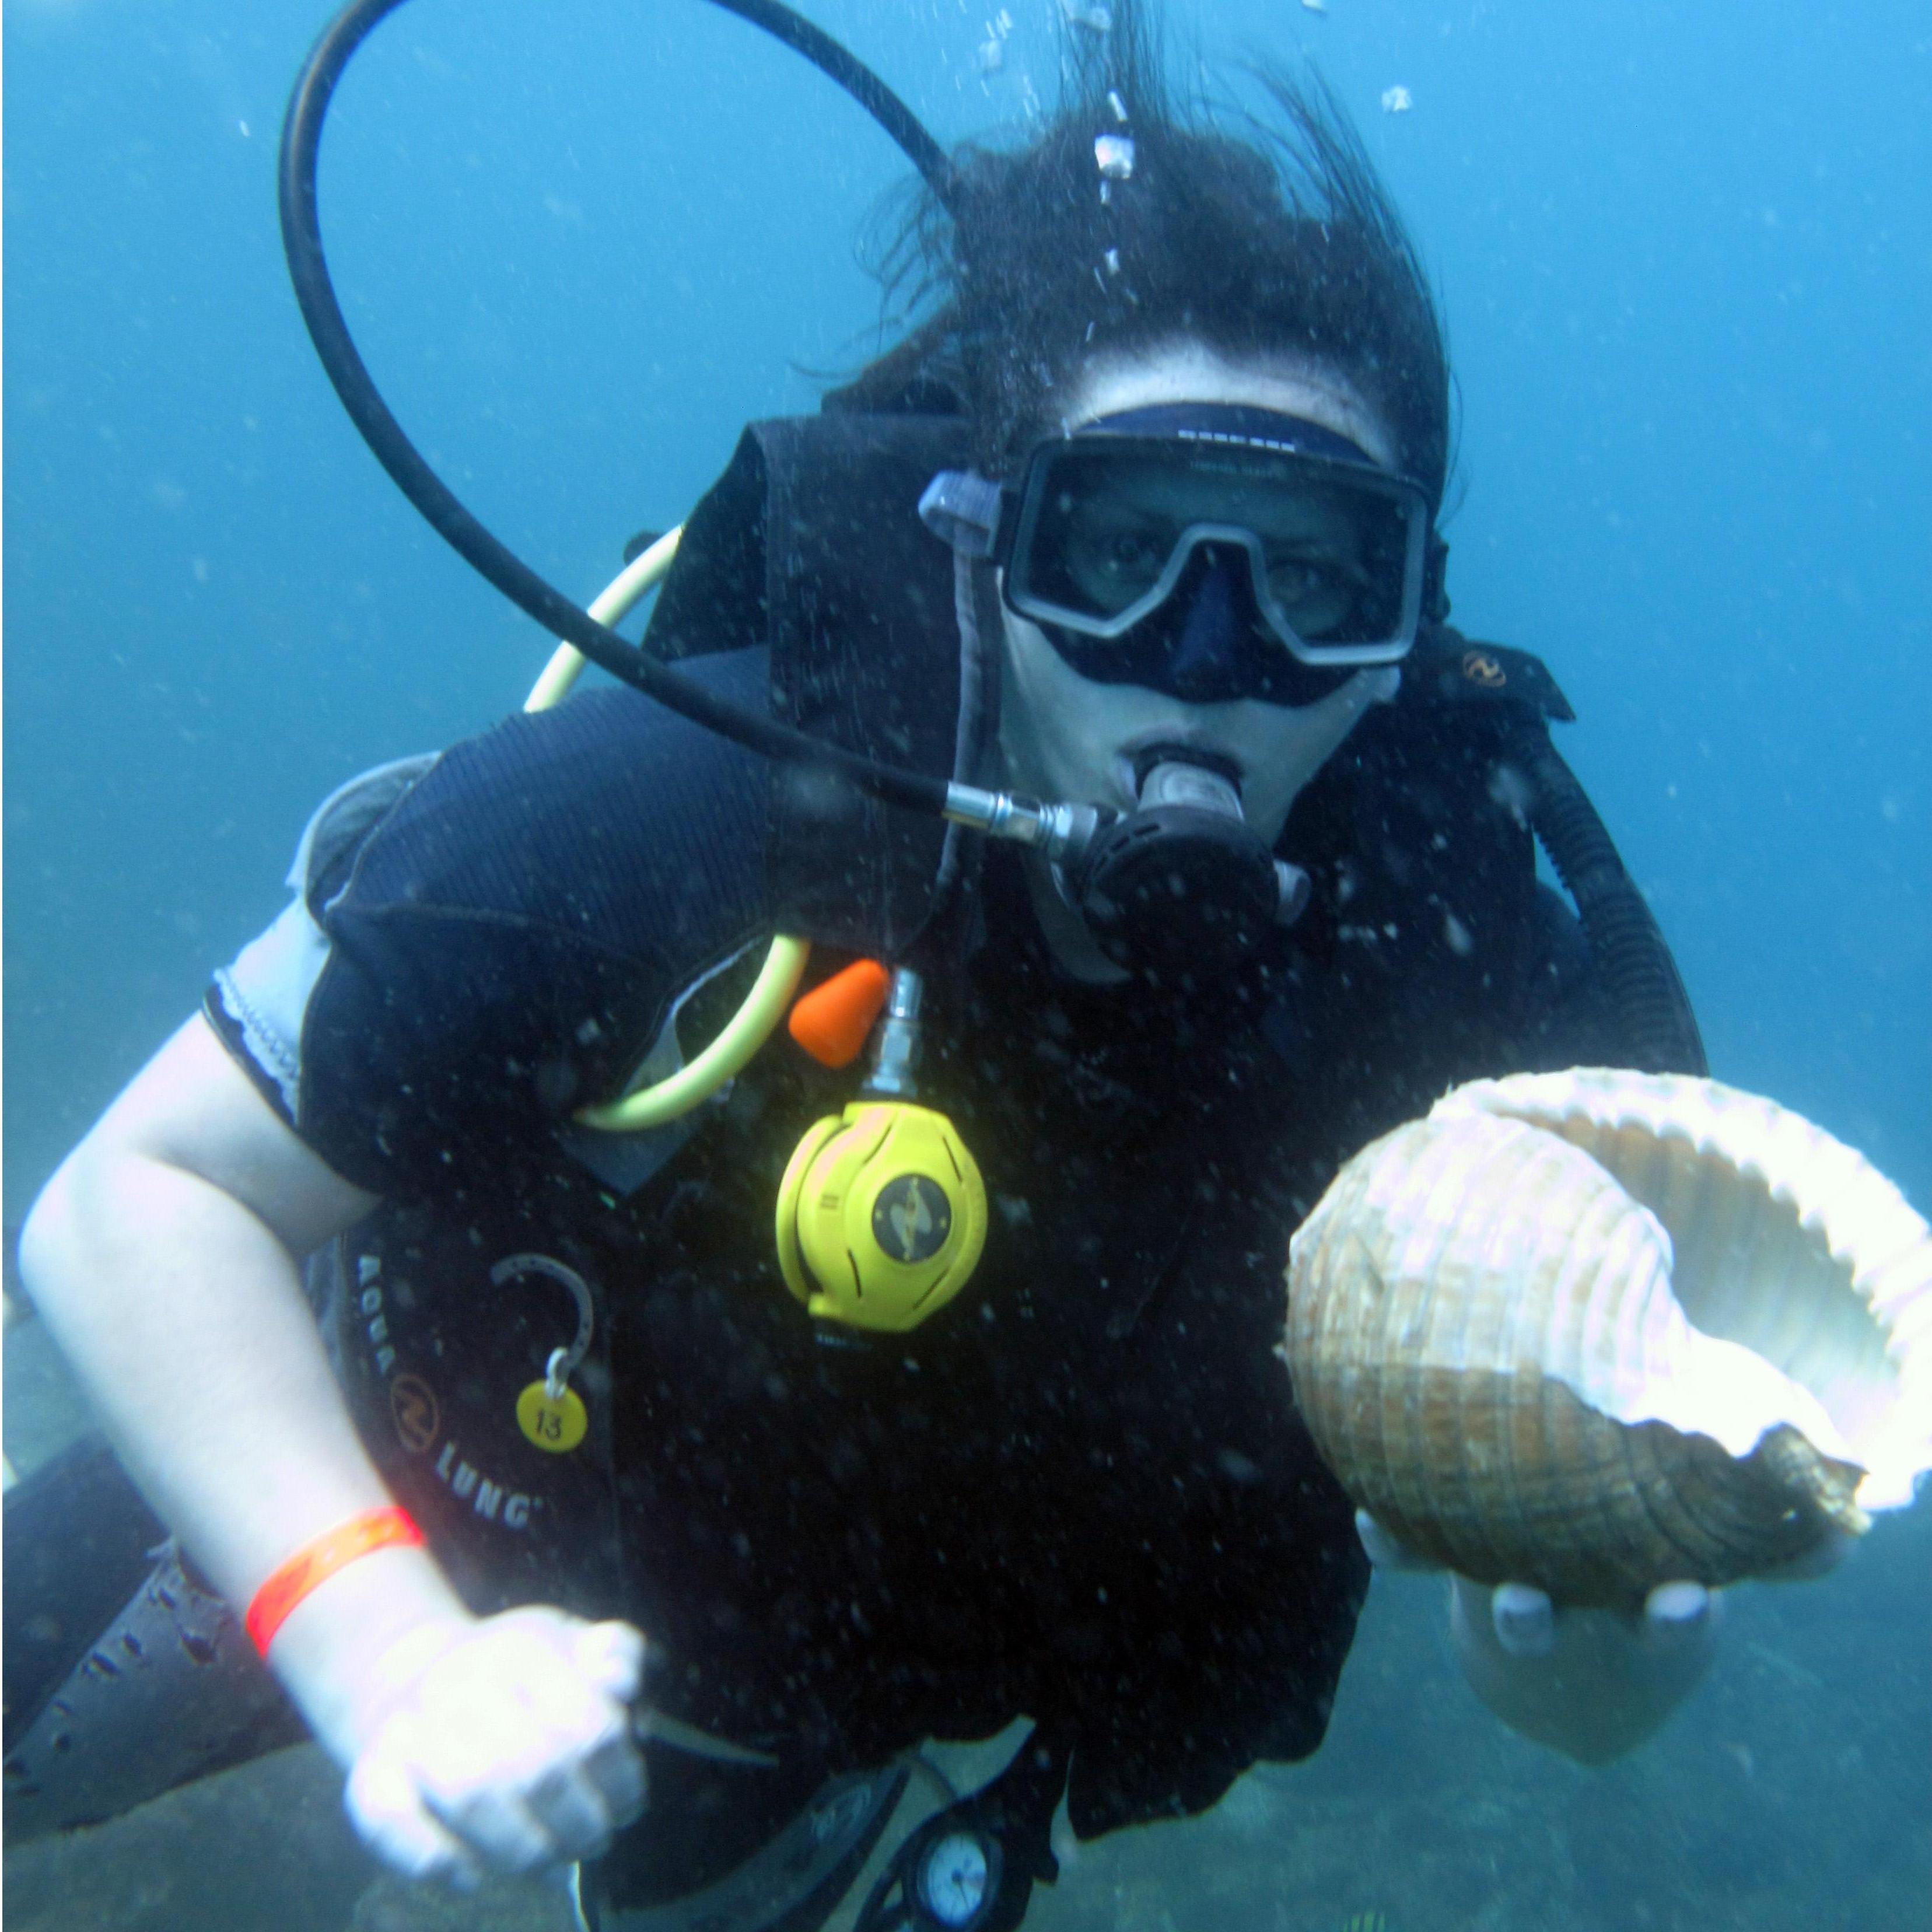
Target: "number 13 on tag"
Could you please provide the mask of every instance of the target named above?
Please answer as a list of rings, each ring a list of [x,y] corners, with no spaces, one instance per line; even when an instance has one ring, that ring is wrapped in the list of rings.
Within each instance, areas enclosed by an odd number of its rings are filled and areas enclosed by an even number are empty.
[[[537,1448],[557,1454],[573,1450],[582,1442],[587,1430],[587,1414],[584,1403],[574,1389],[566,1385],[554,1399],[548,1392],[544,1382],[540,1379],[528,1385],[520,1394],[516,1403],[516,1417],[522,1432]]]

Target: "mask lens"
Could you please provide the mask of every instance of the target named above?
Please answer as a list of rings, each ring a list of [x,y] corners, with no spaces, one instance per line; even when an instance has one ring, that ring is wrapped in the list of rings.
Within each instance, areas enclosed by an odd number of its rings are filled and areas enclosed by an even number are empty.
[[[1033,594],[1046,601],[1104,620],[1115,617],[1155,590],[1186,524],[1164,496],[1162,467],[1145,460],[1111,460],[1102,452],[1080,451],[1076,444],[1054,460],[1042,496],[1031,548]]]
[[[1401,628],[1409,544],[1409,518],[1400,500],[1373,488],[1314,488],[1289,501],[1289,528],[1262,532],[1268,592],[1295,634],[1308,644],[1357,644],[1380,642],[1397,635]]]
[[[1040,452],[1029,475],[1007,578],[1009,599],[1021,614],[1102,636],[1123,632],[1172,593],[1197,543],[1235,540],[1247,551],[1264,619],[1288,647],[1376,646],[1402,639],[1409,576],[1420,560],[1412,532],[1426,515],[1418,492],[1400,480],[1289,450],[1226,448],[1203,442],[1096,436],[1069,439]]]

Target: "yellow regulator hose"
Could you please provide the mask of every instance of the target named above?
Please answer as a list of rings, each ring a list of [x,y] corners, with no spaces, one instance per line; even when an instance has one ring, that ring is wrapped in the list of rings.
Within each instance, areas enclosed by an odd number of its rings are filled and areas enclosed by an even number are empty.
[[[647,1088],[580,1112],[576,1118],[595,1130],[616,1133],[656,1127],[691,1110],[743,1070],[782,1019],[805,970],[811,946],[804,938],[775,935],[763,968],[740,1010],[706,1048],[680,1070]],[[602,624],[614,626],[668,574],[682,536],[681,525],[656,540],[630,563],[588,606],[588,614]],[[561,644],[537,680],[523,707],[527,713],[544,711],[561,702],[573,686],[586,660],[574,646]]]

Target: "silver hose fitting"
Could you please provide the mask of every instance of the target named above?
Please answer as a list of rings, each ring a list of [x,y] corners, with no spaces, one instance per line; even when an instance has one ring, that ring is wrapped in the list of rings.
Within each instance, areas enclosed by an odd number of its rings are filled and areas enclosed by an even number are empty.
[[[923,993],[922,975],[910,968],[896,968],[892,970],[886,1008],[875,1026],[872,1044],[872,1065],[861,1090],[866,1096],[910,1100],[917,1097],[916,1072],[921,1054],[920,1016]]]
[[[993,792],[952,783],[948,786],[944,816],[986,834],[1038,849],[1054,863],[1076,862],[1090,844],[1103,820],[1095,807],[1069,803],[1045,804],[1024,796]]]

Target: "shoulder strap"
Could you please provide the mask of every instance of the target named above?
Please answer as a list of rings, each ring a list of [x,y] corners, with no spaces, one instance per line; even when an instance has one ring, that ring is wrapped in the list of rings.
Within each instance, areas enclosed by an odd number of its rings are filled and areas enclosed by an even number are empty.
[[[1526,712],[1560,722],[1574,722],[1576,714],[1550,670],[1535,655],[1506,646],[1473,640],[1448,626],[1425,626],[1409,658],[1403,665],[1402,701],[1467,710],[1473,716],[1498,716]]]
[[[1416,711],[1490,724],[1496,731],[1492,755],[1514,770],[1522,784],[1524,814],[1576,905],[1600,976],[1619,1022],[1632,1064],[1646,1070],[1706,1073],[1708,1064],[1694,1012],[1666,940],[1592,802],[1550,740],[1549,723],[1574,722],[1575,713],[1548,670],[1534,655],[1492,643],[1473,640],[1447,626],[1426,627],[1405,669],[1401,700]]]
[[[756,642],[770,646],[770,701],[775,716],[816,737],[890,763],[950,776],[957,753],[962,672],[953,555],[918,519],[918,500],[934,472],[964,460],[969,425],[957,416],[841,410],[758,423],[747,430],[725,472],[694,511],[646,637],[649,646],[669,658]],[[926,924],[934,901],[946,828],[938,820],[890,810],[838,781],[792,765],[770,766],[767,872],[777,928],[863,954],[897,955]]]

